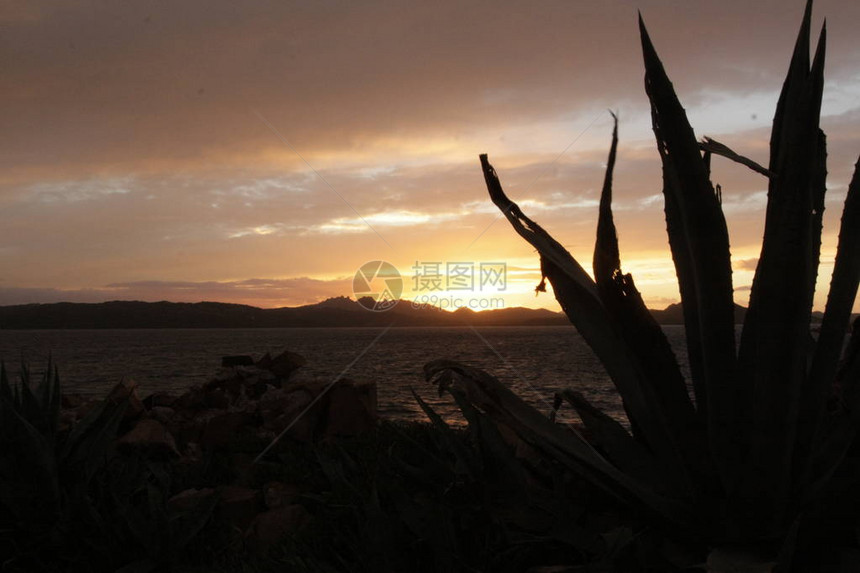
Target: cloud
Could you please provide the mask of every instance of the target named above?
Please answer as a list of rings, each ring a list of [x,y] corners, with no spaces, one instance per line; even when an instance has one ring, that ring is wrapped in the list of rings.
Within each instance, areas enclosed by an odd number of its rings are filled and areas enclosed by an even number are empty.
[[[328,277],[348,275],[365,260],[392,259],[399,267],[418,260],[536,260],[489,202],[476,155],[488,151],[508,194],[582,261],[589,261],[612,121],[605,109],[619,109],[621,145],[615,172],[614,211],[625,265],[667,254],[659,167],[643,86],[636,9],[641,10],[698,135],[712,135],[742,153],[767,164],[769,126],[802,11],[779,0],[722,3],[595,0],[544,5],[527,11],[513,1],[393,5],[218,0],[106,5],[95,11],[84,0],[14,0],[1,8],[0,268],[3,287],[47,287],[39,296],[107,294],[106,284],[131,285],[155,277],[165,283],[148,289],[115,286],[129,296],[183,296],[189,291],[165,286],[185,280],[198,285],[195,292],[237,297],[262,294],[238,286],[216,289],[247,277]],[[828,132],[831,190],[825,215],[825,243],[838,226],[839,207],[860,145],[860,39],[851,25],[860,19],[860,3],[819,0],[815,24],[829,18],[824,130]],[[713,180],[722,186],[733,251],[753,252],[762,235],[766,181],[720,158],[713,159]],[[672,297],[656,275],[642,288],[645,296]]]
[[[736,270],[751,271],[756,271],[758,263],[758,258],[750,258],[748,259],[744,259],[733,261],[733,266]]]

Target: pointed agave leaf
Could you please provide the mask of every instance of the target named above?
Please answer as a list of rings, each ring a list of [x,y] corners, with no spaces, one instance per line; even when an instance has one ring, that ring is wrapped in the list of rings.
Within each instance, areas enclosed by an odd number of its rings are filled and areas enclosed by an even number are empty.
[[[824,396],[831,390],[834,383],[845,336],[848,329],[852,308],[855,301],[860,280],[860,159],[858,159],[845,201],[834,268],[826,307],[810,373],[810,383],[819,385],[817,392]]]
[[[860,280],[860,159],[858,159],[845,201],[836,256],[827,303],[804,395],[816,401],[808,415],[817,421],[814,428],[808,427],[798,435],[814,439],[815,446],[807,453],[806,466],[802,482],[820,485],[830,477],[840,463],[857,434],[860,423],[860,364],[855,353],[860,345],[856,337],[860,334],[856,329],[848,348],[841,379],[837,381],[840,358]],[[825,399],[833,390],[837,382],[841,383],[840,394],[848,410],[828,420],[825,408]]]
[[[653,391],[644,380],[641,369],[634,359],[634,354],[612,326],[611,318],[601,300],[596,284],[568,251],[535,222],[530,219],[504,193],[496,173],[484,154],[480,157],[490,197],[507,218],[516,231],[540,252],[542,273],[551,283],[557,300],[565,313],[604,365],[623,399],[624,408],[638,436],[646,442],[665,463],[682,471],[684,465],[661,406]]]
[[[666,223],[683,305],[688,352],[698,413],[702,420],[706,420],[708,437],[712,450],[719,459],[729,459],[735,449],[731,444],[735,439],[732,434],[733,401],[736,393],[734,372],[736,365],[731,271],[728,232],[719,201],[709,180],[707,167],[700,153],[696,138],[640,17],[640,30],[645,68],[645,88],[651,103],[653,126],[663,166],[663,173]],[[719,469],[724,482],[732,480],[733,467],[724,463]]]
[[[824,420],[823,427],[824,439],[819,442],[811,454],[810,469],[805,484],[804,501],[815,498],[827,485],[830,478],[839,468],[848,451],[854,444],[860,428],[860,318],[854,320],[852,333],[844,360],[837,374],[837,384],[842,386],[842,410]]]
[[[593,268],[595,280],[599,290],[611,285],[615,274],[621,269],[620,254],[617,238],[617,233],[612,212],[612,181],[617,154],[618,138],[618,120],[616,115],[612,113],[613,121],[613,128],[612,139],[600,201],[596,243],[593,260]]]
[[[581,393],[566,389],[560,396],[574,408],[589,434],[589,441],[605,453],[610,461],[626,474],[637,476],[655,490],[671,496],[678,487],[677,477],[673,472],[665,470],[651,452],[631,436],[621,424],[611,417],[591,404]]]
[[[115,402],[107,398],[75,425],[67,437],[60,452],[60,458],[65,466],[74,471],[83,471],[83,483],[88,483],[92,477],[104,464],[117,436],[117,432],[129,401],[125,399]]]
[[[811,377],[830,390],[830,386],[834,382],[845,336],[860,282],[860,159],[858,159],[845,201],[836,256],[829,294],[812,368]],[[843,381],[845,386],[854,386],[860,384],[857,379],[849,378]],[[844,392],[852,388],[843,388]]]
[[[625,340],[632,355],[638,363],[649,391],[664,413],[671,432],[673,442],[685,461],[685,470],[696,474],[701,479],[709,479],[713,474],[707,442],[689,395],[675,356],[662,329],[647,308],[630,274],[622,274],[617,235],[611,206],[612,198],[612,179],[618,143],[617,118],[613,115],[615,126],[600,203],[594,258],[594,274],[600,298],[605,307],[618,335]]]
[[[702,142],[699,143],[699,148],[706,153],[708,158],[712,154],[716,154],[746,166],[752,170],[766,177],[771,177],[773,173],[756,162],[746,157],[739,155],[727,146],[709,137],[704,137]]]
[[[657,494],[636,479],[623,473],[601,455],[579,435],[551,421],[529,405],[493,377],[482,371],[449,360],[438,360],[425,365],[425,378],[432,380],[445,372],[454,372],[454,381],[466,399],[491,418],[508,426],[530,445],[547,453],[597,487],[614,495],[641,503],[665,518],[678,524],[687,523],[691,518],[680,505]]]
[[[9,382],[8,375],[4,362],[0,360],[0,400],[5,400],[10,404],[14,404],[14,392]]]
[[[22,360],[19,390],[20,408],[19,413],[26,419],[40,429],[44,428],[44,418],[39,399],[31,385],[31,378],[29,368]]]
[[[819,257],[825,152],[818,125],[823,85],[824,37],[823,31],[811,71],[809,57],[811,1],[807,7],[790,66],[777,107],[771,141],[770,169],[775,175],[770,179],[763,245],[753,283],[739,351],[740,379],[752,392],[749,403],[754,406],[745,416],[750,432],[750,461],[755,464],[747,479],[742,496],[762,515],[772,516],[774,523],[782,519],[777,508],[784,507],[792,486],[795,447],[801,401],[810,400],[820,403],[815,397],[802,395],[810,346],[809,325]],[[804,420],[811,430],[815,423]]]
[[[454,456],[458,464],[458,470],[474,478],[479,475],[479,470],[477,462],[474,455],[465,444],[454,435],[453,431],[445,421],[416,393],[414,389],[410,387],[410,390],[414,398],[443,438],[448,449]]]
[[[497,477],[505,480],[508,485],[518,489],[523,496],[527,496],[526,485],[526,473],[522,464],[516,459],[512,447],[504,440],[495,422],[478,411],[460,390],[454,387],[449,387],[449,391],[469,424],[469,431],[486,464],[488,460],[501,470],[496,473]]]
[[[179,515],[171,517],[171,521],[169,529],[171,532],[171,547],[174,552],[186,548],[203,529],[210,520],[218,503],[218,497],[215,495],[210,495],[202,499],[189,510]]]

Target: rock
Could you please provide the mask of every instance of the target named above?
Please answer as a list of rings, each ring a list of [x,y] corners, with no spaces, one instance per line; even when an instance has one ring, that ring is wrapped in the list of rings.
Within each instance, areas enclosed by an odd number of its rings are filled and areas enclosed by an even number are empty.
[[[118,447],[122,449],[141,451],[147,455],[155,457],[161,457],[180,456],[174,438],[159,421],[149,418],[145,418],[138,421],[131,430],[120,438],[117,442]]]
[[[289,351],[285,351],[273,358],[268,353],[257,363],[257,367],[271,372],[276,376],[283,379],[288,379],[293,372],[307,363],[306,359],[300,355]]]
[[[258,553],[263,553],[279,541],[292,534],[296,533],[309,522],[310,516],[303,506],[294,504],[268,510],[259,514],[253,521],[248,529],[246,536],[246,541],[250,549]]]
[[[242,378],[234,369],[230,369],[223,369],[213,378],[205,383],[202,388],[205,393],[220,389],[225,391],[234,396],[239,394]]]
[[[167,427],[174,423],[177,414],[173,408],[164,406],[154,406],[149,413],[152,418],[157,420]]]
[[[77,420],[77,416],[75,410],[61,410],[59,414],[58,427],[58,432],[63,433],[72,429]]]
[[[244,412],[223,412],[207,418],[203,427],[199,442],[202,447],[214,447],[225,446],[235,439],[241,428],[254,424],[254,417]]]
[[[149,395],[142,399],[142,403],[147,410],[151,410],[156,407],[172,407],[178,398],[174,395],[162,392],[158,392]]]
[[[229,408],[230,402],[230,398],[222,387],[208,391],[204,396],[204,403],[207,408],[224,409]]]
[[[79,407],[84,404],[87,400],[83,395],[76,393],[69,394],[62,394],[61,399],[61,409],[75,409]]]
[[[187,391],[175,400],[172,406],[174,409],[187,415],[192,414],[196,411],[205,408],[205,395],[201,387],[197,386],[193,386]]]
[[[235,355],[233,356],[226,356],[222,357],[222,367],[250,366],[254,365],[254,361],[252,357],[247,355]]]
[[[130,379],[124,379],[115,386],[109,393],[106,400],[113,403],[119,403],[127,399],[127,406],[123,418],[127,422],[137,419],[145,410],[144,406],[137,393],[137,383]]]
[[[173,435],[175,439],[179,437],[181,432],[182,426],[181,420],[176,412],[173,408],[162,406],[155,406],[149,410],[149,417],[158,421]]]
[[[218,519],[231,527],[240,531],[245,532],[256,516],[263,508],[261,494],[259,490],[238,486],[218,486],[219,502],[217,512]]]
[[[279,389],[270,388],[260,397],[259,406],[264,428],[278,434],[286,428],[290,427],[288,435],[297,440],[307,442],[312,440],[319,422],[320,415],[323,411],[322,405],[318,402],[311,406],[316,396],[316,391],[302,387],[290,389],[283,388]]]
[[[200,489],[192,488],[183,491],[173,496],[168,500],[167,505],[168,510],[172,513],[182,513],[192,511],[207,499],[215,495],[215,489],[211,488],[204,488]]]
[[[100,405],[101,401],[97,399],[89,399],[79,406],[73,410],[76,420],[80,420],[84,418]]]
[[[376,406],[377,404],[376,383],[359,383],[347,380],[340,380],[327,391],[327,404],[323,434],[327,436],[352,436],[375,429],[377,418]]]
[[[235,475],[235,485],[250,486],[254,481],[255,472],[258,468],[254,461],[256,457],[256,453],[238,452],[232,452],[229,457],[230,466]]]
[[[268,509],[275,509],[289,505],[293,502],[299,493],[299,489],[297,486],[277,481],[273,481],[266,484],[262,490],[265,504]]]
[[[188,442],[186,446],[183,457],[193,462],[202,461],[204,454],[202,448],[199,443],[193,442]]]

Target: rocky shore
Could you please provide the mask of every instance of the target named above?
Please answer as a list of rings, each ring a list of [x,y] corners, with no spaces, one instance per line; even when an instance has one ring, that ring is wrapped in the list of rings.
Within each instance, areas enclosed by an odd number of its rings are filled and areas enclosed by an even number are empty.
[[[246,356],[224,358],[222,368],[205,384],[190,389],[181,395],[158,393],[140,398],[134,381],[125,380],[113,388],[106,400],[127,403],[115,442],[116,450],[167,464],[174,482],[189,485],[168,499],[168,509],[178,514],[208,504],[214,504],[214,521],[239,545],[256,552],[263,552],[283,538],[306,526],[312,517],[296,499],[308,490],[301,477],[292,483],[265,479],[268,463],[254,461],[264,447],[282,433],[286,444],[308,444],[360,435],[374,430],[378,422],[376,383],[347,380],[319,380],[301,372],[306,362],[302,356],[286,351],[273,357],[268,354],[256,360]],[[77,394],[62,395],[60,432],[72,432],[76,424],[104,401],[87,399]],[[221,464],[222,479],[202,478],[211,467],[214,459]]]

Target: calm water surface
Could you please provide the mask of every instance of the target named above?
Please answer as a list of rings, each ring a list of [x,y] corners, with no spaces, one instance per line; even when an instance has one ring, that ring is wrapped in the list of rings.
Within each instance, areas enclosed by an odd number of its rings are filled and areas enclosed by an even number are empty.
[[[258,357],[268,351],[274,354],[287,349],[307,357],[310,374],[331,380],[353,363],[344,376],[358,380],[377,381],[380,414],[392,419],[415,420],[424,418],[408,389],[412,386],[447,418],[456,418],[449,396],[439,398],[430,384],[424,381],[422,367],[428,361],[441,358],[456,360],[488,371],[541,411],[549,410],[554,392],[570,386],[584,393],[594,404],[617,416],[621,416],[620,401],[602,366],[572,327],[491,327],[474,330],[467,327],[436,328],[416,327],[392,328],[373,344],[382,329],[372,328],[187,329],[0,331],[0,356],[15,372],[21,356],[40,372],[49,353],[59,367],[64,391],[99,396],[125,376],[139,382],[141,396],[157,391],[178,392],[205,381],[218,371],[222,355],[249,354]],[[663,327],[682,364],[686,365],[682,327]]]

